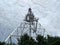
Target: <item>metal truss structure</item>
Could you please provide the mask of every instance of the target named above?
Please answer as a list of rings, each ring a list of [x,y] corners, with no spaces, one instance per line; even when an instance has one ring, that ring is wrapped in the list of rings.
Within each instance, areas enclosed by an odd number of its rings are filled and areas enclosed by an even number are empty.
[[[43,35],[44,37],[45,31],[45,30],[42,25],[38,22],[39,19],[34,16],[32,12],[31,8],[29,8],[28,12],[24,20],[23,19],[23,23],[22,21],[21,23],[17,28],[16,30],[13,30],[11,34],[6,38],[5,43],[9,38],[9,41],[12,45],[12,37],[16,38],[17,39],[21,36],[27,33],[30,37],[33,37],[39,34]]]

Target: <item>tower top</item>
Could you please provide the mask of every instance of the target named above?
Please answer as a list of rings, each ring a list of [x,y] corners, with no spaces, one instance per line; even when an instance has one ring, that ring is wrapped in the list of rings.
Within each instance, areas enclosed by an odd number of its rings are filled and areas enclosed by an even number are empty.
[[[32,9],[30,7],[28,10],[29,13],[32,13]]]
[[[29,11],[31,11],[31,8],[29,8]]]
[[[32,9],[30,8],[29,7],[28,12],[25,18],[25,21],[29,22],[33,22],[34,20],[34,16],[32,12]]]

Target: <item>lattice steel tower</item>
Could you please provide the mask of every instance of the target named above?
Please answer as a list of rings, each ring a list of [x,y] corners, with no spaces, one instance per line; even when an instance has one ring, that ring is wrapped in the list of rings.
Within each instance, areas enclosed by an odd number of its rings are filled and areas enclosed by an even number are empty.
[[[26,33],[31,37],[32,36],[33,38],[33,35],[37,35],[40,34],[44,36],[45,30],[42,25],[38,22],[39,19],[35,17],[33,13],[32,14],[32,9],[30,8],[29,7],[28,12],[26,16],[23,21],[24,22],[20,22],[22,23],[18,26],[20,27],[17,27],[17,29],[13,31],[12,32],[6,39],[5,41],[7,41],[10,37],[10,42],[12,43],[11,37],[15,37],[14,38],[16,37],[18,40],[18,38]],[[15,32],[15,36],[14,34]]]

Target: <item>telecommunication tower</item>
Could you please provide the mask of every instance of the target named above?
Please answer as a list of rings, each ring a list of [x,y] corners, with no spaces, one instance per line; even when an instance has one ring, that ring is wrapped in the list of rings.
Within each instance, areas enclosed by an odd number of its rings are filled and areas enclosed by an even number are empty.
[[[17,28],[16,30],[13,30],[11,34],[6,38],[5,43],[10,37],[10,43],[12,43],[12,41],[11,37],[14,37],[15,39],[15,36],[18,40],[18,38],[26,33],[31,37],[32,36],[34,35],[32,34],[36,34],[36,35],[40,34],[44,36],[45,30],[42,25],[38,22],[39,19],[35,17],[33,13],[31,7],[30,9],[29,7],[28,12],[23,21],[22,23],[21,21],[21,23]],[[12,33],[17,33],[15,35]]]

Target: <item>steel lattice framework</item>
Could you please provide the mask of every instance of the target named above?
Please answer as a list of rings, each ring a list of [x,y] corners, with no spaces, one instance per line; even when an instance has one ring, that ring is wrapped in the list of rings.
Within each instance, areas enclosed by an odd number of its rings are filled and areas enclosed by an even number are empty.
[[[39,19],[34,16],[32,12],[31,8],[29,8],[28,12],[24,20],[23,19],[23,23],[22,21],[21,23],[17,28],[16,30],[13,30],[11,34],[6,38],[5,43],[9,38],[10,40],[11,45],[12,43],[12,37],[17,38],[18,40],[18,38],[26,33],[31,37],[33,37],[34,34],[35,36],[39,34],[43,35],[44,37],[45,31],[45,30],[42,25],[38,22]]]

